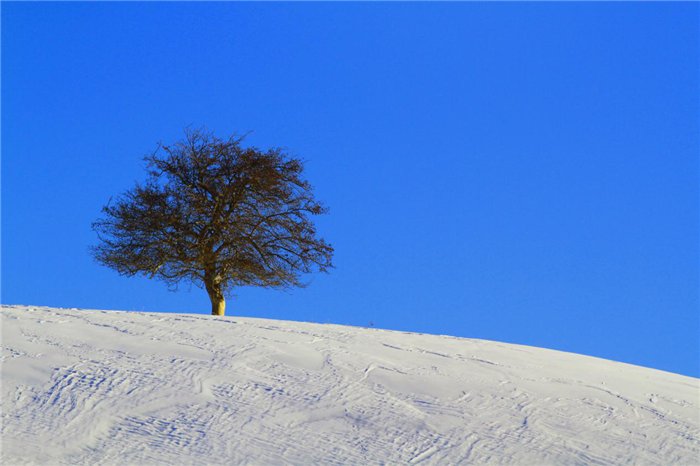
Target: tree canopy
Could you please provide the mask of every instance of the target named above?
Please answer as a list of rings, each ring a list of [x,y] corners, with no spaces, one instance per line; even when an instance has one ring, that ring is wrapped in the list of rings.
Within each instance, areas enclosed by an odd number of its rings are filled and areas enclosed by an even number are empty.
[[[162,280],[173,290],[184,280],[206,289],[211,299],[213,314],[224,315],[226,295],[238,286],[258,286],[282,289],[307,285],[302,280],[303,275],[317,270],[327,272],[332,266],[333,247],[318,236],[311,216],[326,214],[329,210],[315,199],[309,182],[303,178],[304,163],[278,147],[263,151],[254,147],[242,147],[242,138],[235,135],[223,140],[203,129],[185,129],[185,138],[171,145],[159,144],[157,149],[145,157],[147,179],[121,195],[102,209],[104,216],[92,224],[100,242],[90,250],[97,261],[127,276],[141,275]]]

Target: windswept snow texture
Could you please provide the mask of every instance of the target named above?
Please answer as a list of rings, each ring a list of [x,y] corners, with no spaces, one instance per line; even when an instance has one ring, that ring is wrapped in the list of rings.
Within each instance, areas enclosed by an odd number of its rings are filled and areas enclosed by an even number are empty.
[[[4,464],[138,465],[281,464],[317,465],[430,464],[605,465],[614,464],[696,465],[700,451],[698,411],[700,388],[698,379],[569,353],[488,341],[340,326],[243,318],[6,306],[2,308],[2,454]]]

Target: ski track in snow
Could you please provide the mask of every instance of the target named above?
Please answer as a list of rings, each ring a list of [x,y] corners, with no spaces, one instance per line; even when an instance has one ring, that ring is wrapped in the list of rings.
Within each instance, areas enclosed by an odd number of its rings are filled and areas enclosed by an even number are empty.
[[[696,465],[700,456],[700,387],[698,379],[606,360],[550,350],[478,340],[331,325],[232,317],[2,306],[2,458],[5,465],[44,464],[97,465],[124,464],[208,465],[213,464],[431,465],[440,464],[597,465],[621,464]]]

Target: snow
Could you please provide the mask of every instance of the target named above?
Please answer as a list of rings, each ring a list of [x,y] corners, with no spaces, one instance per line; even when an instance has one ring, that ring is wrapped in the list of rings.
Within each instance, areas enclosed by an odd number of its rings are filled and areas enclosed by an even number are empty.
[[[172,465],[247,464],[357,464],[506,464],[529,465],[607,464],[696,465],[700,456],[699,379],[586,356],[498,342],[341,326],[234,317],[2,306],[2,464],[168,464]]]

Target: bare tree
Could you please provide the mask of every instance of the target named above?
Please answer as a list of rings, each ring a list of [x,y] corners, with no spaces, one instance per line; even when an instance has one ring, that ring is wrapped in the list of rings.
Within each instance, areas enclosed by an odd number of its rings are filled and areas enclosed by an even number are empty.
[[[241,147],[242,138],[219,139],[204,129],[185,129],[185,139],[172,145],[160,144],[155,151],[144,158],[148,175],[145,183],[139,183],[102,209],[104,216],[92,224],[101,242],[90,250],[97,261],[127,276],[142,275],[163,280],[173,290],[183,279],[206,289],[210,297],[213,315],[225,315],[225,297],[237,286],[259,286],[280,289],[307,285],[301,281],[301,275],[317,270],[325,272],[332,267],[333,248],[322,239],[316,237],[316,229],[309,216],[327,213],[327,209],[313,197],[311,185],[302,177],[303,162],[279,149],[262,150]]]

